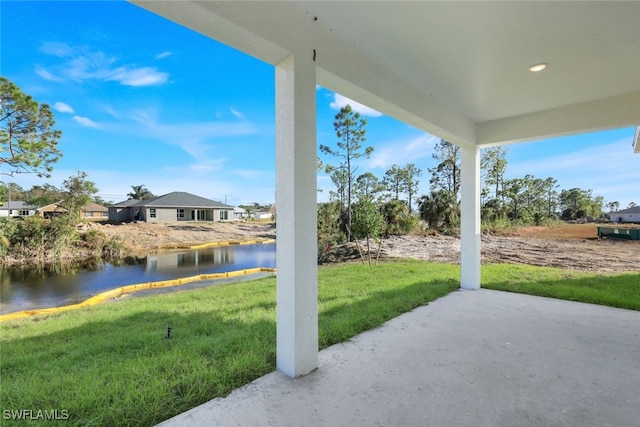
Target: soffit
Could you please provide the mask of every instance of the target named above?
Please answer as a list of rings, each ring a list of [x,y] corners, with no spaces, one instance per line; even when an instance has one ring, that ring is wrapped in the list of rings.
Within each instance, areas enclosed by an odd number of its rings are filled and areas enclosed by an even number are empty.
[[[134,3],[275,65],[291,53],[309,55],[316,50],[319,83],[380,111],[440,136],[459,142],[490,144],[613,127],[640,124],[640,2],[636,1],[532,1],[490,2],[480,1],[320,1],[152,2],[141,0]],[[534,75],[527,68],[537,62],[549,62],[547,70]]]

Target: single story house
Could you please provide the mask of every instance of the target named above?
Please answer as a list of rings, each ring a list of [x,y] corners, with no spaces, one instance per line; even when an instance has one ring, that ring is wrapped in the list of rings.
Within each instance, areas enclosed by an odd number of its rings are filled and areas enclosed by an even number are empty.
[[[93,202],[89,202],[89,203],[85,205],[81,208],[80,214],[81,218],[94,219],[108,218],[108,208],[97,203]]]
[[[621,222],[632,223],[640,223],[640,206],[636,206],[614,212],[609,214],[611,222],[618,222],[623,223]]]
[[[234,207],[229,205],[185,192],[174,192],[140,201],[129,200],[109,207],[109,221],[119,222],[133,220],[133,221],[156,222],[191,221],[230,221],[234,219],[233,215]]]
[[[108,218],[108,208],[94,202],[89,202],[80,209],[80,218],[93,219],[104,219]],[[68,209],[61,205],[61,202],[58,202],[43,206],[37,209],[37,213],[41,216],[49,219],[55,216],[68,212]]]
[[[276,211],[274,206],[273,206],[266,210],[259,210],[255,212],[254,213],[253,218],[257,220],[266,220],[264,219],[274,220]]]
[[[0,206],[0,217],[21,217],[19,218],[35,215],[37,210],[35,206],[28,205],[25,201],[11,201],[5,203]]]
[[[241,220],[248,218],[248,214],[247,210],[239,207],[235,207],[233,212],[234,220],[238,221]]]

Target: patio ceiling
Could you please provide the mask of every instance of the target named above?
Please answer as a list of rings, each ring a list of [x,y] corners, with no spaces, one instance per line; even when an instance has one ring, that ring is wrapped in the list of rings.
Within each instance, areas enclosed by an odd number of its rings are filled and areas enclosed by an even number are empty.
[[[550,136],[637,125],[640,119],[640,2],[636,1],[530,1],[493,2],[439,1],[190,1],[170,2],[135,0],[133,3],[274,65],[291,55],[314,55],[319,84],[393,117],[458,144],[481,146],[542,138]],[[548,63],[547,69],[537,74],[528,70],[535,63]]]

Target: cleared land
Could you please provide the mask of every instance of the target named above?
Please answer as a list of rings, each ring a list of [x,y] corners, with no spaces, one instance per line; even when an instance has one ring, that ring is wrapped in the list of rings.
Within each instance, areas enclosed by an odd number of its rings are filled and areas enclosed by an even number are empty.
[[[640,271],[640,242],[597,238],[597,224],[564,224],[556,227],[526,227],[512,230],[501,236],[487,235],[482,236],[482,263],[513,263],[598,272],[611,272]],[[110,235],[118,235],[131,250],[151,250],[178,243],[183,244],[230,240],[244,240],[256,238],[276,238],[276,228],[274,223],[249,223],[203,223],[163,224],[133,223],[118,225],[91,225]],[[459,263],[460,239],[447,236],[411,235],[407,236],[393,236],[382,241],[381,254],[382,258],[410,258],[440,262]],[[358,255],[354,244],[331,249],[328,253],[319,254],[323,262],[333,262],[345,259],[357,259]],[[373,249],[377,252],[377,243]]]

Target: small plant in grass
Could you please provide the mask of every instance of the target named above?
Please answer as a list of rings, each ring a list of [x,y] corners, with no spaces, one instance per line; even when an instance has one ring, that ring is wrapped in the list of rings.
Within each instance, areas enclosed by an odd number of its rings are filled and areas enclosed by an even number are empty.
[[[352,223],[353,228],[352,233],[356,239],[366,239],[367,252],[368,258],[368,264],[371,265],[372,259],[372,253],[370,244],[372,239],[380,238],[382,232],[384,221],[384,217],[379,212],[375,203],[368,198],[364,197],[354,205]]]

